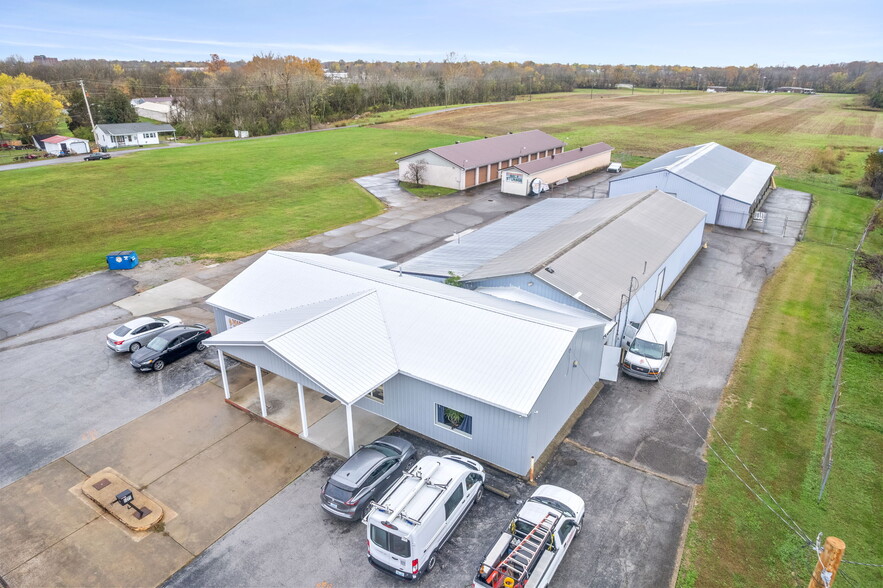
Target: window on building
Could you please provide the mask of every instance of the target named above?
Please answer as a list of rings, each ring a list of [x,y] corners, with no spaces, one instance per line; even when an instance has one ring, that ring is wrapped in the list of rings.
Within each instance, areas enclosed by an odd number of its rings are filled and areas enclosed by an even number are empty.
[[[440,425],[470,436],[472,433],[472,418],[471,416],[436,403],[436,422]]]
[[[378,402],[383,403],[384,401],[384,389],[382,384],[372,391],[369,395],[369,397]]]

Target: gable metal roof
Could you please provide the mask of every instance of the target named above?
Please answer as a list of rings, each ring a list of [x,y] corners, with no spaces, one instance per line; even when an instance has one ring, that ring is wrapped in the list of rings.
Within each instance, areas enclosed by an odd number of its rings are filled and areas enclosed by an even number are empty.
[[[95,127],[101,129],[106,133],[110,135],[117,135],[136,134],[142,132],[175,132],[175,128],[168,124],[138,123],[120,123],[116,124],[100,124]]]
[[[465,169],[470,169],[517,158],[521,156],[557,148],[563,148],[566,144],[552,136],[538,130],[527,131],[428,149],[396,160],[400,161],[414,157],[427,151],[432,152],[459,167]]]
[[[401,265],[403,271],[420,275],[447,276],[449,270],[469,281],[529,273],[576,299],[606,317],[612,318],[619,309],[619,296],[628,285],[631,276],[650,276],[697,225],[704,222],[705,212],[660,191],[651,190],[607,199],[547,199],[462,237],[459,243],[453,241]],[[550,266],[554,273],[545,270]]]
[[[582,329],[597,328],[599,345],[604,322],[593,318],[570,316],[329,256],[312,254],[269,251],[207,300],[210,305],[245,316],[266,318],[250,328],[252,320],[205,341],[209,344],[232,345],[239,339],[238,329],[255,340],[290,322],[296,327],[274,340],[273,351],[299,369],[308,373],[339,398],[358,398],[374,388],[376,379],[388,373],[390,348],[394,358],[396,371],[526,417],[576,333]],[[377,311],[343,320],[343,310],[357,307],[348,297],[376,299]],[[361,378],[347,372],[339,379],[331,380],[333,373],[350,360],[369,373]],[[363,339],[371,344],[340,341],[336,339]],[[313,339],[319,342],[320,351],[310,350]],[[320,312],[323,320],[304,321]],[[389,348],[381,341],[388,336]]]
[[[598,154],[613,151],[613,147],[605,143],[601,142],[576,149],[527,162],[518,164],[509,169],[516,168],[528,174],[532,174],[549,169],[598,155]]]
[[[752,158],[716,143],[712,142],[669,152],[610,181],[614,182],[663,171],[667,171],[723,196],[749,204],[753,203],[775,170],[775,166]]]
[[[622,294],[628,293],[630,281],[633,276],[638,280],[638,288],[642,287],[697,226],[704,226],[706,212],[663,192],[655,190],[640,193],[632,206],[599,227],[586,238],[556,258],[543,268],[534,271],[533,275],[609,318],[614,318],[620,309]],[[550,267],[554,273],[545,270]]]

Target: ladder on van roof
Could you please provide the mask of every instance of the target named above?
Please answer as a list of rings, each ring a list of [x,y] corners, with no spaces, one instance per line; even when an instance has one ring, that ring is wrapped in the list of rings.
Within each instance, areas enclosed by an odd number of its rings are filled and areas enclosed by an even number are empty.
[[[396,518],[400,517],[407,522],[413,525],[418,525],[426,513],[449,485],[451,480],[443,484],[431,481],[432,476],[440,467],[442,462],[438,461],[425,473],[418,469],[413,472],[406,472],[386,495],[391,498],[406,480],[414,478],[418,481],[414,486],[395,508],[389,504],[383,505],[372,501],[372,505],[383,514],[388,515],[382,523],[387,526],[391,525]],[[439,491],[424,511],[418,517],[410,517],[403,512],[415,497],[419,494],[420,490],[428,487]]]
[[[522,588],[528,579],[535,562],[545,548],[547,540],[553,531],[559,515],[548,513],[488,575],[488,583],[494,588]],[[510,583],[505,581],[511,577]]]

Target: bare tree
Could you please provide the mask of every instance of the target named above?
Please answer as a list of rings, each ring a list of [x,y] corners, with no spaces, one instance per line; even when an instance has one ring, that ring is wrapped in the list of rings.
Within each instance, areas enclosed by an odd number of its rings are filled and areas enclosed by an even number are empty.
[[[406,181],[413,183],[419,186],[422,186],[426,180],[427,164],[425,160],[417,160],[419,161],[409,163],[407,171],[404,177]]]

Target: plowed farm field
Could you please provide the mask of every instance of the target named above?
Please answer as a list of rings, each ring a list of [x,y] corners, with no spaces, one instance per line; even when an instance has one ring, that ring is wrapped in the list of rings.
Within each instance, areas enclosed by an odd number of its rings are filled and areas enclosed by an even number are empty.
[[[816,150],[829,147],[846,151],[865,151],[883,143],[883,113],[852,108],[856,96],[735,93],[674,92],[660,94],[611,95],[602,92],[563,94],[526,101],[496,104],[451,111],[390,123],[390,127],[410,127],[478,137],[535,129],[543,130],[566,141],[570,148],[600,141],[613,145],[620,154],[653,157],[673,149],[713,141],[779,166],[779,173],[792,174],[807,170]]]

